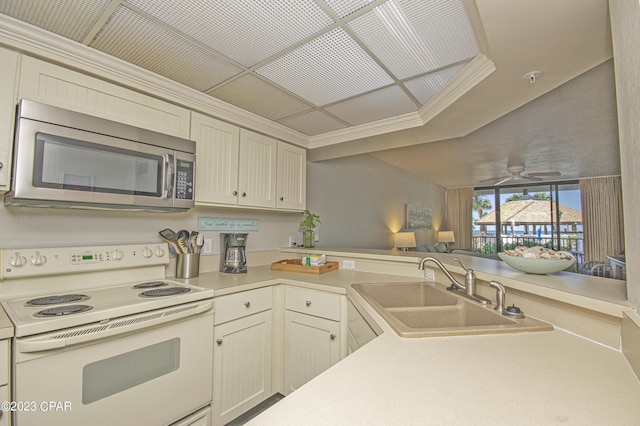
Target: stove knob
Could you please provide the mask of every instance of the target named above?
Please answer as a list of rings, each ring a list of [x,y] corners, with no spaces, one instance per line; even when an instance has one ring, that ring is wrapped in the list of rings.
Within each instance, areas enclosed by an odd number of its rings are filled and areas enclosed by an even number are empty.
[[[158,247],[155,252],[155,255],[158,257],[164,257],[165,255],[165,251],[162,247]]]
[[[9,261],[10,266],[14,267],[15,268],[20,268],[26,265],[27,261],[25,257],[20,255],[20,253],[16,251],[15,255],[10,258]]]
[[[37,250],[35,256],[31,257],[30,262],[32,265],[37,266],[42,266],[46,264],[47,262],[47,258],[43,255],[40,254]]]
[[[117,261],[123,260],[124,258],[124,253],[120,250],[114,250],[112,253],[112,260]]]
[[[153,255],[153,251],[147,247],[145,247],[142,252],[143,256],[143,257],[147,258],[151,258]]]

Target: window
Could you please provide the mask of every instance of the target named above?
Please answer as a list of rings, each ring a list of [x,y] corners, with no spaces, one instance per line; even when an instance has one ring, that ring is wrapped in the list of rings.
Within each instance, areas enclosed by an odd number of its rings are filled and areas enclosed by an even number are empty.
[[[576,271],[580,271],[580,266],[583,262],[583,236],[580,192],[578,182],[564,182],[560,183],[552,183],[482,188],[475,188],[473,203],[473,227],[472,250],[484,253],[496,253],[518,246],[531,246],[540,245],[556,250],[569,251],[577,258]]]

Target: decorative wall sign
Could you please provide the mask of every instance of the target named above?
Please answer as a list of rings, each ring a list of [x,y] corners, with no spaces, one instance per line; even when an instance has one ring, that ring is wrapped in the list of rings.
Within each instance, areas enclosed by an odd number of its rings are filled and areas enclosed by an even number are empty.
[[[422,206],[415,205],[411,204],[406,204],[406,229],[432,229],[432,209]]]
[[[217,218],[198,217],[198,231],[230,231],[234,232],[259,231],[259,219],[239,219]]]

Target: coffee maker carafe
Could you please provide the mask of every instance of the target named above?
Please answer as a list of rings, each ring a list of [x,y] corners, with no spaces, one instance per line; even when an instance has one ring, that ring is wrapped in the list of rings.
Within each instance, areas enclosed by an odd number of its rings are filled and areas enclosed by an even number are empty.
[[[246,256],[245,248],[246,246],[247,233],[221,233],[221,240],[220,271],[227,273],[247,273]]]

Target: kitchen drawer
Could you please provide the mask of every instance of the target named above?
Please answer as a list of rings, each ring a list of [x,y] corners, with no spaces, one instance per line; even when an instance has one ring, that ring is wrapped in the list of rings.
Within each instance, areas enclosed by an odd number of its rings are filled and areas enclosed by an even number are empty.
[[[341,320],[341,295],[337,294],[307,289],[295,287],[286,287],[285,294],[285,309],[315,316],[337,321]]]
[[[6,385],[9,381],[10,362],[9,340],[1,340],[0,343],[0,385]]]
[[[272,308],[272,287],[265,287],[259,289],[241,292],[219,297],[214,299],[215,307],[214,324],[220,324],[232,320],[267,310]]]

